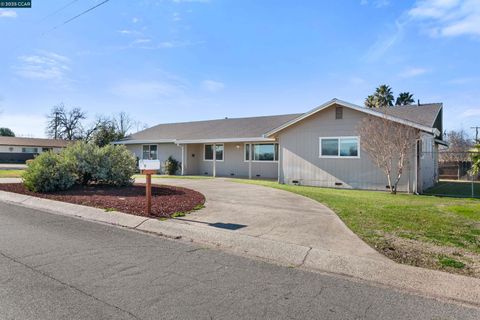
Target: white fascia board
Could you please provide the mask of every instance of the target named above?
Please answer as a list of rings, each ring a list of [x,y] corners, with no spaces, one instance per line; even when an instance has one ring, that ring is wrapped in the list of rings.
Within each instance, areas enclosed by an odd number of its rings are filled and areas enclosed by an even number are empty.
[[[386,116],[387,119],[392,121],[416,128],[423,131],[435,134],[435,136],[439,136],[440,132],[436,128],[432,128],[422,125],[418,124],[414,122],[399,118],[366,108],[347,102],[337,99],[333,99],[292,120],[268,132],[263,136],[269,137],[278,132],[298,122],[315,114],[320,111],[329,107],[335,104],[342,106],[361,112],[380,117]]]
[[[123,140],[112,142],[112,144],[121,144],[125,145],[138,144],[148,144],[167,143],[175,143],[175,140],[171,139],[167,139],[147,140],[137,140],[131,139],[133,140]]]
[[[210,139],[206,139],[184,140],[176,140],[175,143],[180,144],[210,143],[218,143],[239,142],[270,142],[277,141],[273,138],[257,137],[247,137],[245,138],[226,138]]]

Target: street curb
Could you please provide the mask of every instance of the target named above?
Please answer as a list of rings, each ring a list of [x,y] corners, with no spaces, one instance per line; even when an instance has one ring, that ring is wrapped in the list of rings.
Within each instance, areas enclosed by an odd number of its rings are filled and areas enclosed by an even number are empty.
[[[291,267],[298,267],[310,271],[316,271],[345,276],[387,287],[406,291],[433,298],[458,302],[473,306],[480,307],[480,279],[399,264],[387,259],[382,261],[357,256],[339,255],[327,250],[271,240],[243,234],[232,233],[232,231],[214,229],[208,226],[190,224],[181,220],[171,219],[163,221],[156,219],[137,216],[116,211],[108,212],[101,209],[19,194],[4,191],[0,191],[0,201],[11,203],[56,214],[123,227],[138,231],[174,239],[180,239],[221,248],[238,255],[253,257]]]

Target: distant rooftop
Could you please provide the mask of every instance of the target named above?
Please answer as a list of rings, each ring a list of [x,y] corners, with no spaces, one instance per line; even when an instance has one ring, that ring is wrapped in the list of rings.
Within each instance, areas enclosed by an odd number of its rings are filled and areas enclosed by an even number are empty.
[[[9,146],[14,146],[37,147],[66,147],[69,141],[57,139],[48,139],[34,138],[14,137],[10,137],[0,136],[0,145]]]

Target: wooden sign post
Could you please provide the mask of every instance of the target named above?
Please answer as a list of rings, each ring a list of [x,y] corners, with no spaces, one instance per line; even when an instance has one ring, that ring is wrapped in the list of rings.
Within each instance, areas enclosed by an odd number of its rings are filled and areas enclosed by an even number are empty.
[[[152,200],[152,195],[151,178],[152,174],[155,174],[160,168],[160,161],[158,160],[140,160],[139,163],[139,168],[141,171],[141,173],[146,175],[146,213],[147,215],[151,215]]]
[[[156,170],[142,170],[142,174],[145,174],[146,176],[146,211],[147,215],[151,215],[152,197],[151,178],[152,174],[156,174]]]

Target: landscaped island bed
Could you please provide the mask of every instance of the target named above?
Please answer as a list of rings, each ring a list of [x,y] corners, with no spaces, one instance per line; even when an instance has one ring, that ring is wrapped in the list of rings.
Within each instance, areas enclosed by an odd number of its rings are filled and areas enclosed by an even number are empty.
[[[145,185],[140,184],[136,184],[132,186],[119,187],[96,185],[76,185],[68,190],[49,193],[38,193],[32,192],[26,189],[23,184],[15,183],[10,183],[6,184],[0,184],[0,190],[28,195],[43,198],[77,204],[105,209],[110,212],[114,210],[141,216],[146,216],[145,204],[146,200],[145,195]],[[168,217],[195,210],[202,207],[205,201],[205,197],[199,192],[186,188],[163,185],[152,185],[152,212],[151,216],[158,217]]]

